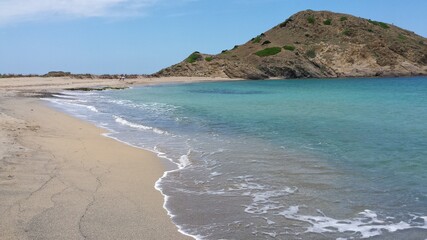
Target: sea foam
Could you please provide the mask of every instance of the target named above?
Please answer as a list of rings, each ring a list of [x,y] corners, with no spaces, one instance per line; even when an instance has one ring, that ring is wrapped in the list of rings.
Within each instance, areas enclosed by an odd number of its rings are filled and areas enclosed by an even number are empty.
[[[123,118],[118,116],[114,116],[115,121],[118,123],[132,128],[144,130],[150,130],[158,134],[169,135],[169,133],[160,129],[153,127],[147,126],[140,124],[133,123]]]
[[[299,215],[299,206],[292,206],[278,214],[285,217],[285,218],[299,221],[309,223],[311,226],[307,228],[306,232],[317,233],[350,233],[359,234],[361,238],[369,238],[374,236],[381,235],[383,231],[394,232],[401,230],[416,228],[423,229],[427,229],[427,217],[423,216],[421,217],[413,216],[413,220],[422,219],[423,223],[412,224],[402,221],[396,222],[392,222],[390,217],[382,221],[375,212],[370,210],[365,210],[359,213],[359,216],[352,219],[347,219],[341,220],[332,218],[325,215],[319,216]],[[319,211],[317,212],[321,213],[323,212]]]

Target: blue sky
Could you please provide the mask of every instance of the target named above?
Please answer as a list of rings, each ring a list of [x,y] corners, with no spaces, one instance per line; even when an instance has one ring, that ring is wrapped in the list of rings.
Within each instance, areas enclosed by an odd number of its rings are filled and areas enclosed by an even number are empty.
[[[152,73],[182,60],[195,50],[206,53],[216,53],[242,43],[280,23],[296,12],[308,9],[341,12],[394,24],[413,31],[422,36],[427,37],[427,0],[402,1],[398,0],[72,0],[0,0],[0,73],[44,73],[54,70],[70,71],[76,73]]]

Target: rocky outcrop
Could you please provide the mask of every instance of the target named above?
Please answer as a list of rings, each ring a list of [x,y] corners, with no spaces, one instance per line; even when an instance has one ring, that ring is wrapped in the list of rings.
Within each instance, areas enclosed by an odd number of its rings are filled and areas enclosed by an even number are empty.
[[[308,10],[296,14],[270,30],[255,37],[246,43],[216,55],[211,55],[195,52],[188,58],[180,63],[159,71],[155,76],[221,77],[253,79],[278,78],[323,78],[346,77],[399,76],[427,75],[427,39],[414,33],[389,24],[356,17],[350,15],[321,11],[314,11]]]

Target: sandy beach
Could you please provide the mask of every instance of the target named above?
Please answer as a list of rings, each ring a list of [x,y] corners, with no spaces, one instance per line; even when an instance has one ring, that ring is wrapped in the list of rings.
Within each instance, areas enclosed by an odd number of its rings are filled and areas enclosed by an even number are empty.
[[[295,240],[392,239],[427,240],[427,53],[426,0],[402,1],[308,1],[253,1],[147,0],[0,0],[0,240]]]
[[[165,170],[164,163],[153,153],[126,145],[101,135],[106,131],[87,123],[52,109],[34,95],[57,91],[67,88],[103,86],[121,87],[142,84],[191,81],[198,81],[202,79],[175,78],[165,79],[140,79],[123,82],[116,80],[52,78],[18,78],[16,79],[0,79],[0,138],[2,143],[0,149],[0,225],[1,239],[189,239],[178,231],[163,207],[163,197],[154,187],[155,182],[160,178]]]
[[[133,79],[126,79],[124,82],[117,79],[104,79],[94,78],[80,79],[65,77],[23,77],[21,78],[0,78],[0,92],[7,93],[25,92],[29,94],[33,92],[44,92],[48,91],[52,92],[70,88],[103,87],[107,86],[110,87],[128,87],[136,85],[165,84],[163,83],[182,83],[208,81],[229,81],[234,79],[226,78],[213,78],[191,77],[173,77],[151,78],[140,77]]]

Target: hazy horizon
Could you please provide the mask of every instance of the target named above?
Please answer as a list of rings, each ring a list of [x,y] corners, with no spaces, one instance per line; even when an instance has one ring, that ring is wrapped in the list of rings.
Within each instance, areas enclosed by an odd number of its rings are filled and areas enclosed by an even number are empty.
[[[126,73],[131,74],[149,74],[181,61],[194,51],[215,54],[242,43],[282,22],[293,14],[306,9],[332,11],[385,22],[404,28],[424,37],[427,37],[427,27],[425,23],[425,13],[427,9],[427,2],[419,0],[411,1],[411,4],[398,0],[384,1],[354,0],[350,1],[332,0],[282,1],[278,0],[255,0],[251,1],[235,0],[226,1],[188,0],[81,0],[73,1],[55,0],[0,0],[0,62],[0,73],[31,74],[42,74],[52,71],[65,71],[75,73],[108,74]]]

